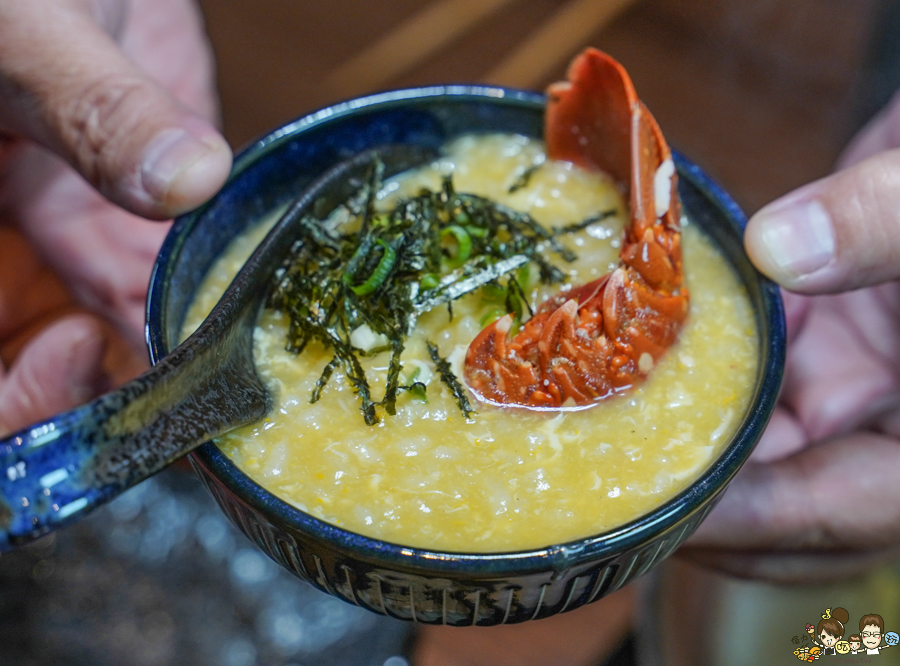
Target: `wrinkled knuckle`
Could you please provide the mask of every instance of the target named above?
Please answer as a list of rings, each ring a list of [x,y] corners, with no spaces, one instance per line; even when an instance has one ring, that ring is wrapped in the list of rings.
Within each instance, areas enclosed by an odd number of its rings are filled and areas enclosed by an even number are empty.
[[[146,113],[146,83],[137,76],[104,77],[93,82],[79,93],[63,111],[62,124],[65,144],[72,153],[72,157],[84,177],[93,185],[99,187],[104,185],[106,163],[115,157],[121,141],[131,133],[142,114]]]
[[[896,185],[900,180],[900,149],[892,149],[883,151],[874,156],[870,163],[877,179],[877,185]]]
[[[831,190],[825,195],[827,203],[836,223],[840,249],[854,266],[882,265],[887,261],[900,257],[900,151],[890,151],[870,158],[836,176]]]
[[[869,190],[867,195],[874,199],[879,207],[879,214],[888,215],[896,219],[900,213],[897,206],[900,201],[900,148],[880,154],[877,164],[878,172],[875,178],[871,179],[868,184]]]
[[[857,184],[860,198],[865,202],[862,206],[864,217],[859,218],[873,236],[867,244],[876,247],[880,247],[884,256],[879,257],[881,261],[896,259],[900,253],[900,150],[879,155]]]

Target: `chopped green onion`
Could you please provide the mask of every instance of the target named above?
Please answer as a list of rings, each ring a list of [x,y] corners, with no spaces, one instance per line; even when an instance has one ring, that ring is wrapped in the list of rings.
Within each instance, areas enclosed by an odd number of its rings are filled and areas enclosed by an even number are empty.
[[[488,312],[480,319],[479,324],[482,328],[488,326],[507,314],[504,310],[497,308],[498,309],[493,309]]]
[[[483,300],[491,302],[505,302],[506,299],[507,289],[496,282],[491,282],[481,286],[481,293]]]
[[[433,289],[439,285],[440,281],[439,276],[433,273],[428,273],[423,276],[420,282],[421,287],[424,289]]]
[[[311,400],[318,400],[338,368],[358,397],[365,422],[371,426],[379,421],[378,411],[394,415],[399,390],[409,391],[413,399],[427,400],[425,387],[413,372],[405,386],[400,384],[405,339],[412,334],[420,315],[443,305],[450,309],[454,301],[479,289],[492,320],[512,311],[517,329],[530,304],[527,295],[538,280],[544,283],[562,282],[566,276],[551,257],[569,261],[573,255],[556,237],[574,226],[546,230],[528,215],[475,195],[456,192],[448,176],[438,192],[425,190],[396,204],[391,211],[375,211],[375,195],[380,190],[381,167],[375,165],[363,188],[344,204],[351,223],[323,218],[329,213],[325,204],[299,226],[294,257],[286,264],[268,304],[290,316],[286,347],[298,354],[311,342],[322,344],[333,353],[312,391]],[[473,412],[465,388],[433,344],[427,349],[444,385],[450,389],[461,411],[468,419]],[[392,353],[382,401],[376,401],[360,359],[386,352]],[[350,340],[352,332],[365,323],[388,343],[366,350],[355,348]],[[579,229],[595,221],[591,220],[578,223]]]
[[[452,235],[458,245],[456,255],[446,262],[448,266],[452,269],[460,267],[468,260],[471,255],[472,247],[472,241],[468,232],[462,227],[458,225],[450,225],[441,230],[441,239]]]
[[[382,257],[372,274],[364,283],[358,286],[351,286],[351,290],[358,296],[364,296],[373,292],[385,282],[396,261],[396,251],[381,239],[377,239],[376,244],[382,247],[384,252]]]
[[[531,279],[530,264],[526,264],[517,270],[516,278],[519,283],[524,289],[530,289],[533,285]]]
[[[421,382],[415,382],[406,388],[413,398],[417,399],[422,402],[428,403],[427,394],[427,388],[425,384]]]

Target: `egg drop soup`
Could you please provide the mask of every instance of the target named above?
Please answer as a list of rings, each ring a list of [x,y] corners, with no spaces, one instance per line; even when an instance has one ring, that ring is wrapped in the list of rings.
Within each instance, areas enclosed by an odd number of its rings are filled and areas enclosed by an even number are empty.
[[[443,551],[492,552],[531,549],[595,535],[645,514],[686,488],[717,458],[740,424],[750,402],[757,372],[758,338],[751,306],[742,285],[714,246],[689,219],[683,219],[683,264],[691,298],[689,316],[678,340],[640,386],[578,411],[546,412],[486,405],[470,397],[476,413],[467,419],[440,378],[424,343],[433,340],[462,382],[465,351],[478,332],[503,311],[483,288],[452,302],[452,317],[444,305],[421,316],[402,356],[402,384],[425,384],[426,392],[401,391],[394,416],[380,412],[378,424],[367,425],[361,415],[360,400],[338,366],[317,402],[310,404],[311,393],[334,353],[313,341],[298,355],[284,350],[289,317],[280,311],[264,310],[254,336],[257,369],[275,397],[275,407],[265,419],[220,438],[216,444],[253,480],[299,509],[348,530],[398,544]],[[533,279],[522,286],[534,307],[556,292],[592,281],[616,267],[628,205],[608,177],[544,159],[542,143],[518,135],[464,137],[450,144],[439,161],[387,181],[379,195],[379,208],[390,209],[396,201],[427,188],[439,190],[443,174],[451,173],[456,191],[478,194],[527,213],[547,228],[567,225],[615,208],[619,213],[560,240],[578,256],[573,263],[556,262],[568,275],[567,285],[544,285]],[[186,336],[200,324],[278,215],[274,214],[237,239],[211,269],[186,318]],[[390,353],[362,359],[376,401],[384,391]],[[370,330],[354,331],[353,345],[365,349],[378,345]]]

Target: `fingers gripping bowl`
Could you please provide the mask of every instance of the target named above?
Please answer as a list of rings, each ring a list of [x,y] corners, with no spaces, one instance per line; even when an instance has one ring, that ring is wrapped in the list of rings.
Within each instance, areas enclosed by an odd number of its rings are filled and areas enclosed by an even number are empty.
[[[713,463],[685,490],[636,519],[593,536],[540,547],[500,552],[447,552],[396,544],[350,532],[295,508],[254,482],[211,442],[194,453],[191,461],[226,513],[261,549],[300,577],[345,600],[395,617],[429,623],[493,625],[539,618],[581,606],[614,591],[668,556],[699,524],[755,445],[770,415],[780,382],[784,355],[784,323],[777,289],[758,275],[743,253],[741,240],[744,218],[734,203],[695,166],[675,154],[681,200],[686,215],[704,231],[730,263],[751,300],[759,338],[759,360],[751,401],[733,437]],[[157,260],[148,303],[148,338],[154,363],[177,344],[186,312],[209,268],[232,239],[252,223],[284,205],[330,166],[363,150],[386,144],[410,144],[438,149],[459,136],[495,132],[541,137],[545,100],[542,95],[484,87],[445,86],[385,93],[331,107],[275,131],[239,155],[232,177],[219,195],[205,207],[177,220]]]

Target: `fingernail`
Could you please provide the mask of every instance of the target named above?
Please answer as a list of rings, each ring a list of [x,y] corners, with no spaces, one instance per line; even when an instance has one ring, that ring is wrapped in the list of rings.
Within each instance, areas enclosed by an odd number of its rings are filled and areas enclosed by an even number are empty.
[[[815,198],[780,206],[776,204],[763,209],[754,217],[753,224],[762,249],[767,256],[757,258],[786,277],[793,278],[803,277],[822,269],[835,258],[835,241],[833,224],[826,208]]]
[[[206,161],[216,153],[221,151],[223,142],[217,135],[207,136],[198,135],[183,128],[172,128],[162,132],[153,139],[145,151],[141,171],[141,181],[144,188],[152,197],[161,202],[166,202],[174,189],[178,189],[178,183],[189,172]]]

